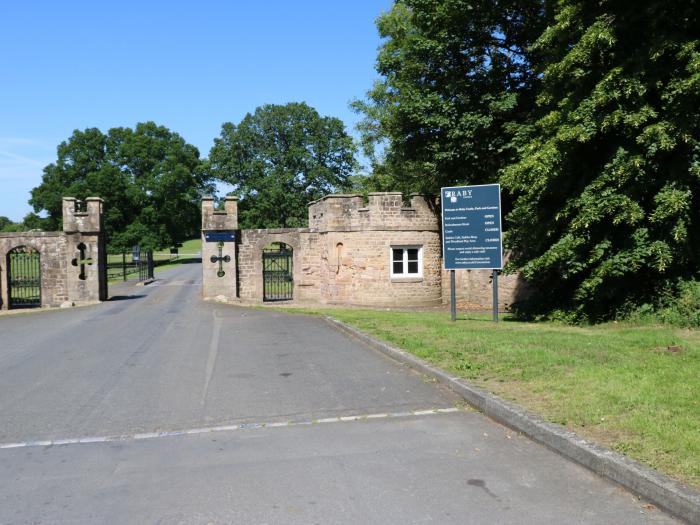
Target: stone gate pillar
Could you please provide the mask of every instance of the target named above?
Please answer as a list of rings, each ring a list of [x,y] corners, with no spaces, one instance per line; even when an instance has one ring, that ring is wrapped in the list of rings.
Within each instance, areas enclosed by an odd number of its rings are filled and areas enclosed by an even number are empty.
[[[65,282],[67,301],[73,304],[87,304],[108,299],[107,280],[107,259],[103,223],[103,199],[95,197],[89,197],[83,203],[73,198],[65,197],[62,204],[63,224],[63,230],[67,244],[66,278]]]
[[[202,287],[203,298],[228,302],[237,301],[237,263],[235,238],[238,228],[237,205],[238,197],[226,196],[223,211],[214,210],[214,197],[205,197],[202,201],[202,270],[203,274]]]

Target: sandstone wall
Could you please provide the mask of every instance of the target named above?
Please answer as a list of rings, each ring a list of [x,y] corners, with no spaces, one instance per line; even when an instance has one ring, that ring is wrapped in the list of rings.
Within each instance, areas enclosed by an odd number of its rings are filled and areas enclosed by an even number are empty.
[[[401,192],[369,193],[367,204],[360,195],[329,195],[309,205],[309,224],[320,233],[320,298],[323,303],[400,307],[436,305],[441,303],[441,248],[438,221],[429,198],[418,194],[411,195],[409,205],[404,205]],[[422,276],[391,277],[391,247],[422,247]]]
[[[396,307],[431,306],[449,303],[449,272],[443,271],[439,222],[431,199],[421,195],[412,195],[408,204],[404,203],[400,192],[370,193],[366,203],[361,195],[329,195],[308,205],[309,228],[241,230],[234,252],[238,263],[236,295],[237,300],[254,303],[263,301],[263,249],[273,243],[284,243],[293,249],[293,301],[304,303],[339,304]],[[491,308],[492,295],[490,271],[457,271],[457,296],[460,308]],[[422,251],[422,276],[391,277],[391,247],[420,247]],[[501,276],[499,280],[499,307],[506,310],[516,298],[527,291],[520,276]],[[233,223],[226,213],[213,211],[213,200],[203,208],[203,228],[220,229],[230,228]],[[212,286],[229,294],[234,293],[210,276]],[[214,287],[204,296],[218,294]],[[204,265],[208,264],[208,253],[203,253]],[[205,289],[208,282],[205,268]],[[232,207],[228,215],[236,213]]]
[[[321,249],[321,297],[323,303],[396,307],[425,306],[441,304],[441,246],[439,233],[431,231],[405,231],[371,230],[369,231],[329,232],[322,234]],[[391,277],[391,246],[395,247],[412,246],[422,246],[422,277]]]
[[[457,304],[460,309],[492,309],[492,270],[455,270]],[[499,297],[499,310],[508,311],[513,302],[526,298],[532,291],[520,274],[505,275],[501,274],[498,279]],[[443,270],[442,275],[443,303],[449,305],[450,297],[450,270]],[[504,263],[508,261],[507,252],[504,256]]]
[[[41,306],[54,307],[67,302],[74,304],[87,304],[107,299],[106,254],[102,232],[102,200],[98,198],[90,198],[86,200],[84,210],[79,212],[76,199],[63,198],[63,232],[30,232],[0,233],[0,308],[7,309],[9,305],[8,254],[12,249],[22,246],[31,247],[39,252],[41,273]]]
[[[293,249],[294,300],[298,302],[327,303],[399,307],[433,305],[441,303],[440,239],[437,219],[427,199],[419,195],[413,195],[409,206],[404,205],[400,193],[371,193],[366,204],[360,195],[329,195],[309,205],[309,229],[293,229],[242,230],[237,250],[238,258],[238,297],[245,302],[260,302],[263,297],[263,249],[273,243],[284,243]],[[422,248],[422,276],[391,278],[391,246],[398,247],[417,246]]]
[[[208,197],[202,200],[202,270],[203,274],[202,289],[203,298],[208,299],[222,297],[229,301],[235,301],[238,295],[237,286],[237,263],[236,242],[224,242],[221,251],[221,257],[229,257],[229,262],[222,262],[221,267],[224,272],[223,276],[219,278],[219,263],[211,261],[212,256],[219,257],[219,247],[217,242],[206,242],[205,235],[209,232],[232,231],[238,229],[237,202],[237,197],[226,197],[224,204],[224,210],[218,211],[214,209],[214,197]]]
[[[249,302],[261,302],[263,298],[263,267],[262,254],[265,247],[273,243],[284,243],[292,248],[293,252],[292,264],[293,270],[293,295],[295,301],[304,302],[321,302],[321,263],[319,244],[319,234],[308,229],[256,229],[256,230],[241,230],[241,241],[238,247],[239,259],[239,296],[241,300]]]
[[[0,279],[1,299],[0,308],[7,309],[9,305],[7,255],[12,249],[22,246],[30,247],[38,251],[40,255],[41,281],[41,294],[42,306],[58,306],[68,300],[67,278],[68,250],[67,237],[59,232],[22,232],[18,233],[0,233]]]

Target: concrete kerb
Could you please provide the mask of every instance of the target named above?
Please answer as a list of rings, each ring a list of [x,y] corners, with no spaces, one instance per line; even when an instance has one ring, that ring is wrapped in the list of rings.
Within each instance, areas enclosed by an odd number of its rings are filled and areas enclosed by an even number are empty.
[[[678,517],[693,524],[700,524],[700,493],[668,477],[625,456],[588,441],[558,425],[547,422],[538,416],[449,374],[402,350],[398,349],[331,317],[324,317],[327,323],[339,331],[359,340],[368,346],[419,372],[439,381],[460,395],[470,404],[492,419],[521,433],[598,474],[611,480]]]

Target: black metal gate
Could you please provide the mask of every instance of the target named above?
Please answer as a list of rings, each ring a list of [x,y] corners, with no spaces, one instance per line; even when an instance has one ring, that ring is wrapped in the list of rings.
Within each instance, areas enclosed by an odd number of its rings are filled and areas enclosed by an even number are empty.
[[[41,276],[40,255],[38,251],[28,246],[19,246],[7,253],[7,268],[9,301],[8,308],[28,308],[41,306]]]
[[[276,243],[272,247],[263,249],[263,301],[278,301],[291,300],[293,297],[293,252],[290,246],[283,243]]]

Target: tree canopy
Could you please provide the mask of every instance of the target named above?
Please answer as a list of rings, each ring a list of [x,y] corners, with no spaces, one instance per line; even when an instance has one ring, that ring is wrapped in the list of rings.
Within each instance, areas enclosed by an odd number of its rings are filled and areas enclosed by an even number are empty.
[[[656,2],[566,0],[558,3],[554,23],[543,32],[533,47],[542,54],[543,83],[537,97],[539,117],[527,131],[519,161],[505,169],[502,181],[518,197],[509,219],[509,242],[526,277],[540,286],[534,311],[543,312],[562,311],[576,319],[603,319],[641,302],[652,302],[679,278],[697,277],[700,254],[697,203],[700,177],[700,6],[697,1],[677,0]]]
[[[349,188],[349,178],[355,168],[355,148],[352,138],[346,133],[343,122],[335,117],[320,116],[316,110],[304,103],[289,103],[285,105],[265,105],[248,114],[236,126],[230,122],[223,124],[220,137],[216,139],[209,156],[210,172],[217,179],[233,185],[233,193],[239,196],[239,222],[243,228],[300,227],[307,224],[307,203],[324,195]]]
[[[138,123],[135,128],[112,128],[105,134],[96,128],[75,131],[69,139],[58,146],[56,162],[45,167],[41,184],[32,190],[30,202],[36,212],[44,210],[48,213],[47,228],[59,229],[61,220],[61,200],[64,195],[82,199],[92,195],[105,199],[105,227],[111,249],[125,249],[137,243],[147,250],[176,244],[197,234],[200,222],[200,200],[202,195],[213,190],[202,167],[197,149],[183,140],[178,134],[152,122]]]
[[[506,242],[514,254],[512,269],[520,269],[539,291],[531,302],[520,305],[520,312],[596,320],[615,316],[638,304],[658,301],[662,291],[673,290],[679,280],[697,278],[700,250],[697,209],[700,170],[700,6],[696,0],[634,2],[630,0],[487,1],[435,0],[397,0],[391,10],[378,19],[378,30],[385,39],[378,53],[377,70],[382,75],[364,100],[353,104],[365,117],[360,126],[364,145],[375,164],[370,185],[436,192],[441,185],[501,181],[508,209]]]
[[[539,80],[532,64],[537,55],[530,47],[545,27],[542,2],[535,0],[398,0],[389,11],[378,18],[377,27],[384,42],[379,49],[376,66],[382,76],[367,94],[367,99],[353,102],[354,108],[365,116],[359,127],[365,152],[373,162],[373,173],[370,183],[378,189],[439,193],[439,187],[458,183],[494,182],[500,169],[515,158],[514,138],[519,125],[528,120]]]

